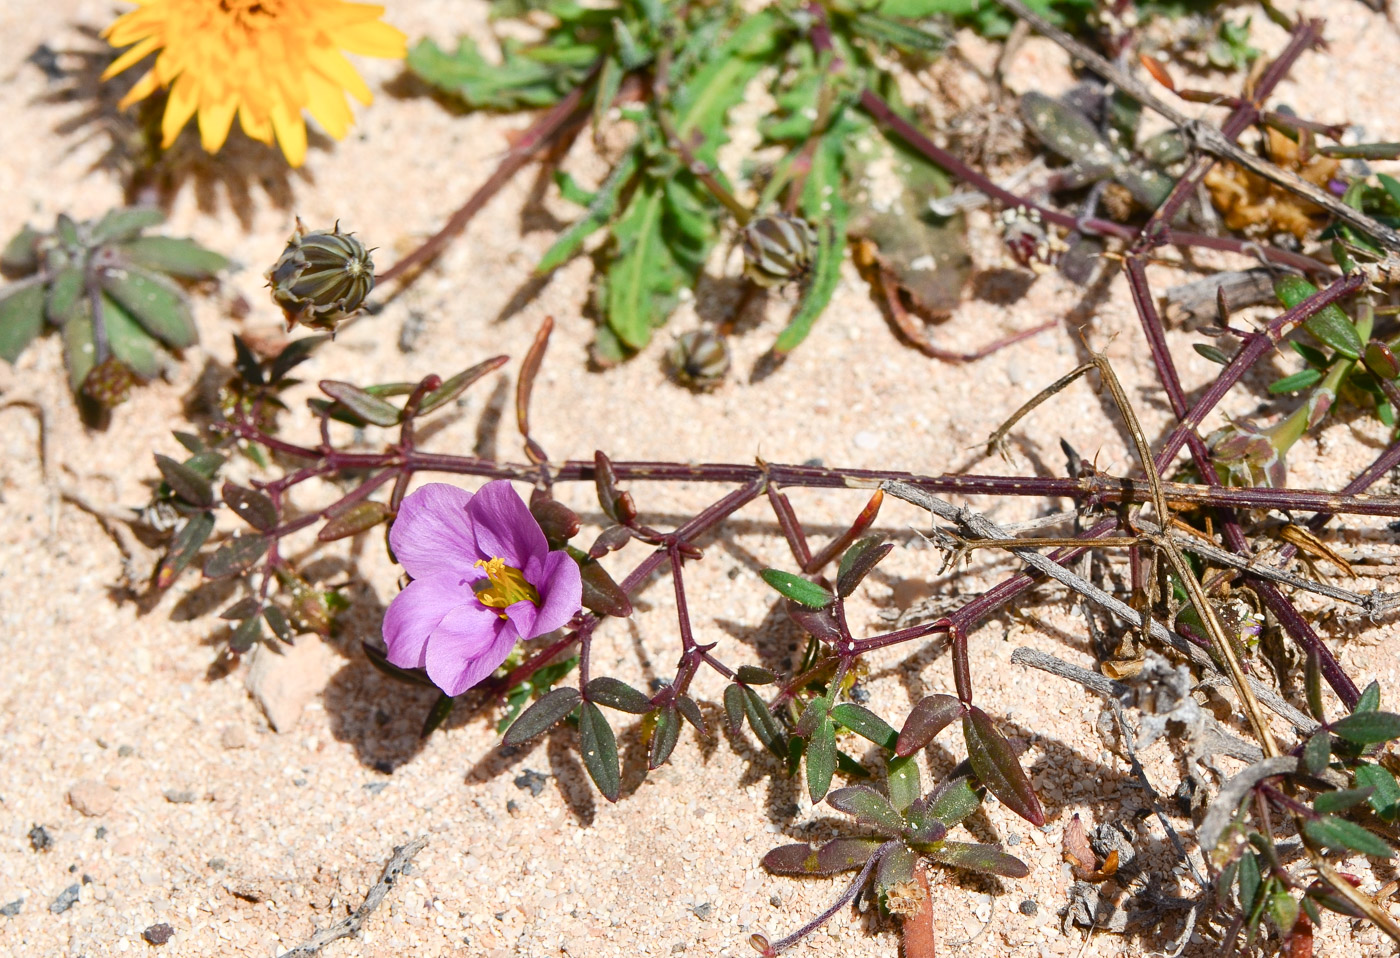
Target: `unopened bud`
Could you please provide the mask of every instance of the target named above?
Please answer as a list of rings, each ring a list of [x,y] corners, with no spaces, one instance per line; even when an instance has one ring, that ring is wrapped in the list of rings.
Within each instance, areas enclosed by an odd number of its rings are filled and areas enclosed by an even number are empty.
[[[332,231],[308,231],[298,222],[297,228],[277,262],[267,274],[273,298],[284,311],[290,327],[300,323],[311,327],[330,330],[359,309],[374,286],[374,268],[370,253],[352,234],[340,232],[338,223]]]
[[[745,275],[758,285],[771,287],[802,280],[810,270],[817,241],[816,232],[806,220],[786,213],[778,213],[755,218],[741,230],[741,242],[745,260]]]
[[[712,332],[704,330],[695,330],[680,335],[667,352],[667,360],[674,376],[680,383],[694,389],[707,390],[719,385],[729,370],[730,364],[730,354],[724,338]]]
[[[82,392],[99,405],[109,409],[121,404],[127,400],[133,387],[143,382],[135,372],[114,357],[109,357],[91,369],[82,383]]]

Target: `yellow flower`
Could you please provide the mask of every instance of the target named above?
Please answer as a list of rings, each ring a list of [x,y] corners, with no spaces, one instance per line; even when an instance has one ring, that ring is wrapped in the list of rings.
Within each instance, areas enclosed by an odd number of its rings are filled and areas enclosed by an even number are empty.
[[[373,99],[367,85],[340,51],[385,58],[402,58],[407,50],[404,33],[378,20],[385,11],[382,6],[333,0],[132,0],[139,8],[122,16],[102,33],[116,48],[132,45],[103,73],[103,80],[120,73],[157,50],[157,60],[119,105],[124,108],[166,86],[170,91],[162,123],[163,146],[167,148],[196,113],[203,148],[212,153],[222,148],[236,112],[246,135],[270,145],[274,136],[293,168],[304,162],[307,143],[302,111],[307,109],[331,137],[343,139],[353,121],[345,91],[366,105]]]

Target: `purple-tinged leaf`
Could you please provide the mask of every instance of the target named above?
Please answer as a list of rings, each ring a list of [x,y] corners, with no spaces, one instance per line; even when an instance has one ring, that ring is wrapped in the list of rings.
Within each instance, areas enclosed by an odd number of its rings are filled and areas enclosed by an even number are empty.
[[[436,688],[435,684],[428,677],[425,670],[421,668],[408,669],[394,665],[388,661],[385,651],[366,642],[361,643],[365,656],[375,668],[387,676],[391,678],[427,688]]]
[[[277,639],[287,644],[292,644],[294,634],[286,615],[277,605],[268,605],[262,610],[265,621],[272,630]]]
[[[898,757],[909,756],[926,746],[949,724],[964,715],[965,707],[954,696],[937,693],[923,698],[913,707],[900,732],[894,751]]]
[[[1306,894],[1306,899],[1310,899],[1331,911],[1356,919],[1364,919],[1365,915],[1358,907],[1340,896],[1328,885],[1319,878],[1307,887]]]
[[[771,684],[777,680],[777,674],[767,669],[750,665],[742,665],[736,670],[735,681],[745,685],[764,685]]]
[[[827,717],[830,710],[830,700],[825,696],[818,696],[809,702],[794,727],[794,733],[797,737],[805,739],[809,737],[815,729],[822,718]]]
[[[1003,852],[991,845],[945,841],[940,844],[921,850],[929,857],[944,864],[976,871],[989,873],[1008,878],[1025,878],[1029,873],[1027,866],[1019,859]]]
[[[982,802],[983,790],[976,785],[976,781],[971,774],[953,774],[929,795],[915,802],[909,813],[911,820],[918,822],[936,820],[951,828],[964,820],[978,810]]]
[[[1008,740],[996,729],[991,720],[981,709],[972,706],[963,718],[963,728],[970,762],[977,776],[993,794],[1013,811],[1037,826],[1045,825],[1045,816],[1031,783]]]
[[[190,517],[185,524],[176,534],[168,552],[158,567],[155,584],[158,589],[167,589],[196,556],[212,532],[215,524],[214,515],[209,512],[200,512]]]
[[[600,506],[607,515],[617,523],[620,519],[618,501],[621,494],[617,487],[616,475],[609,458],[601,451],[595,451],[594,460],[595,485]]]
[[[824,712],[812,733],[806,752],[806,778],[810,797],[814,804],[820,802],[828,793],[836,765],[836,748],[835,725],[829,716]]]
[[[894,729],[880,717],[861,705],[850,703],[842,703],[834,707],[831,713],[834,720],[843,726],[881,747],[893,751],[897,737]]]
[[[738,686],[742,691],[744,710],[756,736],[765,747],[779,758],[787,758],[787,748],[786,737],[774,718],[767,705],[756,692],[745,686]]]
[[[229,639],[229,648],[233,653],[242,654],[250,650],[262,637],[262,619],[257,616],[253,616],[240,623],[232,632]]]
[[[462,372],[457,374],[446,380],[438,387],[425,395],[419,407],[419,415],[425,415],[455,399],[484,375],[504,365],[509,359],[505,356],[497,356],[479,363]]]
[[[532,499],[529,509],[532,515],[539,524],[552,548],[561,548],[565,542],[578,533],[581,525],[578,515],[563,504],[551,498]]]
[[[362,533],[385,521],[390,515],[389,507],[377,501],[363,501],[354,504],[327,521],[317,534],[318,541],[323,542],[333,541]]]
[[[702,715],[697,704],[688,696],[684,694],[677,694],[675,704],[682,717],[701,735],[707,738],[709,734]]]
[[[652,733],[648,757],[648,768],[653,771],[666,762],[677,744],[681,722],[677,707],[671,705],[663,708],[658,711]]]
[[[577,707],[582,697],[577,689],[566,687],[554,689],[542,696],[520,715],[503,736],[503,744],[507,746],[518,746],[545,732]]]
[[[239,601],[220,614],[219,619],[231,621],[240,621],[259,613],[261,609],[261,604],[258,598],[250,596]]]
[[[214,494],[212,486],[208,479],[186,465],[165,456],[157,454],[154,459],[165,481],[176,495],[190,504],[205,508],[211,507],[214,503]]]
[[[579,717],[580,749],[583,762],[590,776],[601,793],[611,802],[617,801],[620,793],[620,768],[615,736],[601,710],[593,703],[585,701],[581,705]]]
[[[349,383],[330,380],[323,380],[318,384],[321,391],[341,404],[351,412],[368,423],[383,427],[393,426],[399,423],[402,411],[391,404],[367,391]]]
[[[917,861],[917,855],[907,847],[897,846],[884,853],[876,867],[875,878],[876,887],[881,894],[888,894],[890,890],[899,885],[912,882]]]
[[[270,532],[276,527],[278,517],[276,508],[271,499],[263,493],[225,481],[220,492],[223,499],[233,512],[260,532]]]
[[[848,549],[842,557],[838,568],[837,587],[837,594],[843,598],[850,596],[856,589],[860,583],[889,553],[893,548],[893,543],[882,543],[880,536],[870,536],[859,540]]]
[[[1372,339],[1367,343],[1363,356],[1366,368],[1376,377],[1383,380],[1393,380],[1400,377],[1400,362],[1387,344],[1377,339]]]
[[[584,690],[584,698],[588,701],[633,714],[644,714],[652,710],[652,703],[646,695],[614,677],[601,676],[590,681]]]
[[[271,540],[265,535],[241,535],[235,534],[223,542],[205,563],[203,571],[206,578],[216,579],[238,574],[246,571],[257,563],[267,551]]]
[[[876,840],[849,838],[839,838],[826,843],[817,850],[808,844],[794,844],[777,847],[766,854],[762,860],[762,865],[773,874],[824,876],[862,868],[882,843]]]
[[[1359,711],[1338,720],[1331,725],[1331,731],[1338,736],[1352,743],[1363,745],[1383,743],[1400,737],[1400,714],[1372,710],[1363,712]]]
[[[1314,810],[1323,813],[1332,813],[1345,810],[1368,800],[1375,791],[1370,787],[1363,787],[1354,789],[1345,789],[1328,792],[1318,795],[1313,804]]]
[[[624,618],[633,614],[629,597],[616,583],[602,565],[580,550],[570,546],[565,549],[579,565],[582,584],[582,604],[584,608],[599,614]]]
[[[589,556],[595,559],[619,550],[629,542],[633,536],[632,532],[628,527],[620,525],[613,525],[604,529],[595,540],[588,550]]]
[[[809,634],[821,641],[836,642],[842,637],[836,621],[832,606],[819,609],[814,609],[789,599],[784,602],[785,610],[792,621]]]
[[[868,786],[850,786],[831,792],[827,799],[828,805],[853,817],[863,824],[876,829],[888,836],[898,835],[904,830],[905,822],[886,797]]]
[[[723,694],[723,700],[728,728],[731,734],[736,735],[743,729],[745,713],[743,686],[736,684],[728,685]]]
[[[919,846],[926,845],[941,841],[945,838],[948,830],[944,824],[936,819],[928,816],[915,816],[911,807],[911,811],[906,817],[910,822],[905,831],[905,836],[909,842]]]
[[[1324,728],[1310,737],[1303,749],[1301,755],[1302,764],[1309,774],[1316,776],[1320,776],[1326,768],[1330,759],[1330,735]]]

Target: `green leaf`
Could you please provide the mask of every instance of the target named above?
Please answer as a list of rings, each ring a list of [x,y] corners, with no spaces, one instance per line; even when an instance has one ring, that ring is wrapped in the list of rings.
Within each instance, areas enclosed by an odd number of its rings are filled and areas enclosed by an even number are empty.
[[[646,695],[614,677],[601,676],[590,681],[584,690],[584,698],[588,701],[633,714],[644,714],[652,710],[652,703]]]
[[[763,745],[779,758],[786,758],[787,753],[785,736],[766,704],[756,692],[745,686],[738,686],[742,694],[744,711],[755,734]],[[728,694],[726,690],[726,707],[728,707]]]
[[[578,689],[563,687],[551,690],[525,710],[506,732],[503,738],[503,744],[512,747],[521,745],[533,738],[542,734],[575,709],[582,699]]]
[[[675,705],[668,705],[658,711],[652,733],[648,758],[648,770],[655,770],[665,763],[677,744],[681,723],[681,718]]]
[[[1310,737],[1303,750],[1301,758],[1304,766],[1311,775],[1319,776],[1326,768],[1330,759],[1330,734],[1324,730],[1316,733]]]
[[[285,613],[275,605],[268,605],[262,610],[265,621],[278,639],[289,644],[293,641],[293,631]]]
[[[540,52],[509,42],[503,44],[503,63],[488,62],[469,38],[461,37],[455,52],[448,53],[430,39],[422,40],[408,51],[406,63],[410,71],[435,88],[458,98],[469,108],[511,111],[553,105],[584,76],[587,64],[597,55],[590,47],[579,47],[583,70],[577,64],[544,62]]]
[[[40,277],[33,277],[11,285],[0,299],[0,357],[13,364],[23,350],[42,330],[45,316],[45,288]]]
[[[863,12],[848,20],[853,33],[880,44],[886,44],[908,53],[936,54],[948,45],[948,38],[929,31],[874,12]]]
[[[777,680],[777,675],[770,670],[750,665],[742,665],[736,670],[735,677],[737,682],[747,685],[762,685],[771,684]]]
[[[836,766],[836,748],[835,725],[829,714],[823,713],[818,721],[809,741],[806,752],[806,779],[810,796],[813,803],[818,803],[825,797],[829,789]]]
[[[824,876],[862,868],[882,843],[871,839],[840,838],[828,842],[815,851],[810,844],[792,844],[778,847],[767,853],[762,860],[763,867],[775,874]]]
[[[636,191],[612,231],[613,247],[606,269],[604,304],[608,326],[628,349],[637,350],[648,344],[653,326],[662,324],[674,307],[677,291],[686,283],[686,277],[663,234],[663,215],[665,211],[665,196],[662,184],[650,177]]]
[[[401,410],[365,390],[348,383],[329,380],[322,380],[318,385],[323,392],[340,403],[357,416],[371,424],[385,427],[395,425],[400,421]]]
[[[1231,361],[1231,357],[1226,354],[1220,349],[1212,344],[1204,343],[1195,343],[1193,346],[1194,351],[1208,360],[1223,366],[1228,365]]]
[[[1377,815],[1387,822],[1394,822],[1400,815],[1400,785],[1388,770],[1380,766],[1368,763],[1359,763],[1354,771],[1357,786],[1372,789],[1368,802]]]
[[[876,867],[875,882],[878,895],[887,895],[895,887],[912,881],[918,856],[910,849],[901,845],[885,851]]]
[[[420,738],[425,738],[442,725],[450,715],[455,704],[455,698],[444,693],[439,695],[432,705],[420,731]]]
[[[728,728],[731,734],[737,735],[743,726],[745,714],[744,697],[744,687],[737,684],[728,685],[723,694],[723,700]]]
[[[214,515],[209,512],[200,512],[190,517],[183,527],[176,533],[169,550],[157,569],[156,580],[156,588],[161,589],[168,588],[179,574],[190,564],[212,532],[215,524]]]
[[[129,264],[168,275],[191,280],[203,280],[212,278],[230,265],[228,258],[202,247],[192,240],[161,236],[136,237],[117,246],[123,259]]]
[[[40,261],[37,247],[44,235],[26,224],[8,241],[0,252],[0,270],[8,275],[17,277],[28,276],[39,269]]]
[[[903,758],[890,758],[887,768],[887,784],[893,806],[902,813],[918,799],[922,791],[917,756],[910,756]]]
[[[1346,740],[1357,744],[1366,745],[1386,742],[1400,737],[1400,714],[1376,711],[1358,711],[1333,723],[1330,729],[1333,733]]]
[[[974,706],[963,716],[963,728],[970,762],[974,771],[990,792],[1015,812],[1037,826],[1045,824],[1044,814],[1030,781],[1010,744],[983,711]]]
[[[1297,921],[1300,908],[1298,901],[1294,899],[1287,889],[1280,887],[1273,891],[1267,899],[1266,906],[1271,920],[1282,938],[1290,935]]]
[[[616,802],[620,793],[620,769],[615,737],[601,710],[593,703],[585,701],[581,704],[579,718],[580,749],[584,765],[599,791],[611,802]]]
[[[307,360],[315,348],[330,339],[330,335],[322,334],[299,338],[289,343],[270,363],[267,374],[267,382],[277,384],[296,366]],[[235,336],[235,343],[239,341]]]
[[[625,185],[631,181],[637,170],[637,154],[635,148],[625,154],[589,201],[584,215],[561,233],[534,269],[537,275],[547,274],[571,258],[587,238],[607,223],[615,213]]]
[[[84,302],[82,307],[76,308],[63,325],[61,333],[64,345],[65,361],[68,369],[70,386],[74,392],[78,392],[95,364],[96,351],[91,313]]]
[[[125,307],[104,292],[101,297],[103,323],[112,355],[144,379],[150,379],[159,375],[162,367],[160,352],[156,342],[147,333]]]
[[[681,715],[701,736],[709,736],[702,714],[694,700],[685,694],[677,694],[675,704]]]
[[[1386,842],[1361,826],[1347,820],[1330,815],[1324,815],[1320,818],[1304,821],[1303,831],[1312,839],[1330,849],[1343,851],[1350,850],[1374,857],[1391,858],[1394,852]]]
[[[1375,711],[1379,708],[1381,695],[1380,687],[1377,680],[1373,680],[1362,692],[1353,711],[1354,714],[1371,711]]]
[[[1305,322],[1303,327],[1315,338],[1349,359],[1356,360],[1360,355],[1364,346],[1355,326],[1336,304],[1329,304]],[[1275,295],[1285,307],[1291,309],[1317,292],[1317,288],[1301,277],[1289,274],[1275,283]]]
[[[831,716],[838,723],[870,741],[890,751],[894,751],[897,735],[893,728],[881,718],[863,706],[851,703],[843,703],[832,708]]]
[[[468,388],[484,375],[500,366],[500,360],[492,358],[477,364],[445,381],[438,387],[425,395],[419,407],[419,415],[425,415],[457,398]]]
[[[1345,810],[1367,801],[1372,796],[1374,789],[1364,787],[1353,789],[1343,789],[1321,794],[1314,800],[1313,807],[1318,813],[1333,813]]]
[[[981,789],[975,786],[973,777],[969,774],[952,776],[929,795],[915,803],[911,811],[911,816],[926,815],[950,827],[955,826],[977,811],[982,801]]]
[[[893,543],[882,543],[880,536],[869,536],[859,540],[846,550],[841,559],[838,567],[837,594],[844,598],[850,596],[864,579],[889,553],[893,548]]]
[[[101,271],[100,278],[104,290],[127,310],[146,331],[173,349],[183,349],[197,342],[198,334],[187,302],[181,292],[153,274],[133,268],[124,270],[110,269]]]
[[[146,229],[159,225],[165,221],[165,214],[157,208],[149,207],[116,208],[107,212],[91,228],[91,238],[94,244],[125,241],[137,236]]]
[[[261,617],[253,616],[240,623],[231,633],[228,641],[229,649],[233,652],[239,654],[245,653],[261,640],[263,633]]]
[[[240,486],[231,482],[224,482],[220,495],[233,512],[260,532],[270,532],[276,527],[278,517],[276,508],[270,498],[263,493]]]
[[[900,757],[909,756],[928,745],[948,724],[964,715],[966,707],[953,696],[941,693],[935,693],[921,699],[910,712],[898,737],[895,752]]]
[[[85,277],[82,268],[74,266],[69,266],[58,270],[50,284],[45,309],[49,321],[55,325],[62,326],[81,313],[90,309],[90,301],[86,293]]]
[[[331,518],[318,532],[317,540],[321,542],[333,541],[362,533],[387,520],[390,515],[388,505],[375,501],[363,501],[354,504]]]
[[[582,584],[582,604],[584,608],[600,614],[624,617],[631,616],[632,608],[627,595],[599,562],[573,546],[566,546],[566,551],[579,565]]]
[[[1308,368],[1273,382],[1268,387],[1268,392],[1275,395],[1290,393],[1310,387],[1320,381],[1324,374],[1322,370]]]
[[[1009,878],[1025,878],[1029,873],[1027,866],[1019,859],[1001,851],[996,846],[950,841],[945,840],[920,850],[930,858],[941,863],[970,870],[989,873]]]
[[[895,836],[902,832],[905,826],[904,820],[886,797],[868,786],[857,785],[838,789],[827,796],[827,802],[831,807],[851,816],[862,824],[875,829],[888,836]]]
[[[176,495],[190,504],[206,508],[214,505],[214,494],[212,486],[207,478],[187,465],[156,453],[155,462],[165,481]]]
[[[1239,897],[1243,913],[1247,915],[1252,911],[1256,903],[1261,880],[1261,873],[1258,858],[1252,851],[1245,851],[1240,860],[1238,876]]]
[[[786,326],[774,343],[774,353],[781,356],[790,352],[806,338],[814,324],[829,303],[840,280],[840,269],[845,247],[846,209],[837,192],[839,188],[839,173],[833,169],[822,170],[819,160],[830,151],[818,150],[808,180],[809,188],[814,180],[833,186],[833,190],[826,201],[831,207],[830,212],[818,222],[817,230],[819,239],[813,254],[811,274],[799,304]]]
[[[206,578],[215,579],[240,574],[253,567],[266,552],[270,544],[270,538],[262,535],[241,535],[235,534],[223,542],[205,563],[203,571]]]
[[[766,583],[785,597],[810,608],[823,608],[829,605],[835,600],[835,596],[823,587],[799,576],[781,570],[769,568],[759,573]]]

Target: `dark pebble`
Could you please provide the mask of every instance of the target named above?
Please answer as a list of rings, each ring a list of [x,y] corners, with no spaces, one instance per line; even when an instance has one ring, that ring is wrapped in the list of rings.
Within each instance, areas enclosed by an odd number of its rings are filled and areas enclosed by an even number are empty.
[[[158,946],[167,943],[173,935],[173,928],[167,923],[159,923],[148,927],[142,932],[142,937],[152,945]]]
[[[363,790],[372,795],[376,795],[383,791],[387,786],[388,782],[373,782],[362,785]]]
[[[7,917],[14,917],[19,914],[25,899],[19,898],[0,907],[0,915]]]
[[[533,797],[538,797],[543,790],[547,781],[548,776],[534,770],[527,769],[513,780],[516,787],[522,790],[528,790]]]
[[[33,850],[39,852],[47,851],[52,848],[54,843],[53,839],[44,826],[40,825],[35,825],[28,833],[28,838]]]
[[[300,787],[306,786],[308,783],[308,779],[299,777],[292,780],[292,784],[295,786]]]
[[[697,918],[704,920],[708,920],[713,912],[713,907],[711,903],[706,902],[694,907],[693,912]]]
[[[80,893],[80,884],[73,884],[64,889],[55,899],[48,908],[52,914],[60,914],[67,911],[78,901]]]
[[[179,804],[185,804],[195,802],[197,798],[196,793],[190,790],[172,790],[163,791],[164,796],[169,802]]]
[[[1009,833],[1006,839],[1006,844],[1009,846],[1016,846],[1020,844],[1021,840],[1020,836],[1014,833]]]
[[[782,901],[781,896],[777,894],[770,895],[769,903],[771,906],[776,908],[782,906]]]
[[[118,757],[129,757],[135,754],[135,749],[129,745],[120,745],[117,751]]]
[[[1021,914],[1028,916],[1035,916],[1038,912],[1038,908],[1035,902],[1030,900],[1023,900],[1018,907]]]
[[[100,840],[105,838],[107,834],[107,828],[104,826],[99,826],[95,829],[94,838]]]

